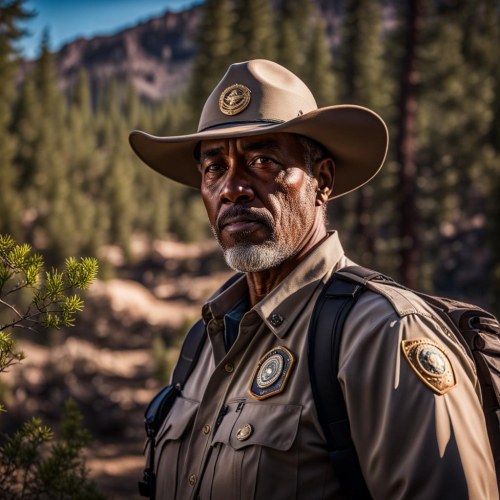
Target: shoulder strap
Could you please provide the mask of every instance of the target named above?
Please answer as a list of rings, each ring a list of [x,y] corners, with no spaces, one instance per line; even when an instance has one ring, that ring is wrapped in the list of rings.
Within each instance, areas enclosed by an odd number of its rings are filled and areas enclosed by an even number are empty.
[[[145,425],[149,449],[149,461],[143,473],[143,479],[138,484],[140,495],[155,500],[156,498],[156,474],[154,470],[156,438],[156,436],[164,420],[170,411],[185,382],[194,368],[201,352],[206,338],[204,321],[201,318],[188,332],[182,346],[179,358],[172,377],[172,384],[165,387],[152,399],[147,408],[145,414]]]
[[[172,376],[172,383],[161,390],[150,402],[145,413],[145,424],[147,437],[149,445],[149,465],[144,469],[143,480],[138,483],[140,495],[155,500],[156,494],[156,475],[154,469],[155,439],[160,427],[167,416],[175,401],[196,365],[204,345],[206,337],[206,329],[203,319],[199,319],[189,330],[182,345],[179,357]],[[244,273],[237,273],[228,280],[214,295],[221,293],[241,277]]]
[[[308,334],[310,381],[319,419],[326,441],[331,461],[342,489],[351,500],[372,499],[362,475],[359,462],[351,435],[347,410],[338,377],[340,344],[345,321],[352,308],[366,288],[366,283],[372,279],[385,276],[372,270],[356,266],[349,266],[334,274],[324,287],[318,298],[313,311]]]
[[[206,331],[203,319],[201,319],[195,323],[186,336],[180,352],[180,354],[172,376],[172,384],[176,389],[181,390],[192,372],[201,353],[206,337]]]

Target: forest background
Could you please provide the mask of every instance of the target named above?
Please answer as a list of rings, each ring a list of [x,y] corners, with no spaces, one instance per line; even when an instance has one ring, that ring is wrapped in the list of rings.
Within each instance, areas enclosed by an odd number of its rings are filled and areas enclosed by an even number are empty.
[[[88,454],[93,476],[104,490],[118,498],[135,498],[135,480],[141,473],[142,412],[149,398],[167,378],[186,327],[195,318],[204,299],[229,275],[211,235],[199,193],[168,181],[140,163],[128,146],[127,135],[134,128],[162,136],[194,132],[205,100],[231,63],[259,57],[274,60],[297,74],[311,88],[319,106],[348,103],[367,106],[382,116],[390,128],[391,142],[385,166],[373,181],[354,193],[329,203],[329,227],[338,230],[348,257],[423,291],[476,303],[500,315],[500,19],[500,3],[492,0],[371,0],[321,1],[211,0],[183,14],[197,18],[185,82],[164,98],[151,99],[120,73],[97,84],[83,64],[69,85],[63,85],[48,33],[44,38],[37,61],[26,63],[17,56],[14,42],[24,35],[19,23],[30,14],[20,1],[0,0],[0,234],[8,234],[40,251],[49,265],[59,265],[68,255],[99,257],[99,279],[86,296],[87,306],[82,325],[38,337],[22,337],[29,358],[0,381],[0,399],[7,402],[9,413],[0,417],[0,428],[13,430],[21,419],[34,413],[56,423],[63,403],[71,395],[83,411],[84,419],[97,439]],[[161,52],[166,44],[152,41],[151,50]]]

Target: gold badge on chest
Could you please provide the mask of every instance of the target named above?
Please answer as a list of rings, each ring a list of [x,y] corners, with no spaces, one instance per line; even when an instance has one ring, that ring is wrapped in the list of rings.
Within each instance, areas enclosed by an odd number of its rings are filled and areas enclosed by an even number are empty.
[[[280,346],[274,348],[264,355],[259,361],[253,373],[248,390],[249,394],[255,399],[262,400],[279,393],[283,391],[285,387],[295,360],[291,352],[284,347]]]

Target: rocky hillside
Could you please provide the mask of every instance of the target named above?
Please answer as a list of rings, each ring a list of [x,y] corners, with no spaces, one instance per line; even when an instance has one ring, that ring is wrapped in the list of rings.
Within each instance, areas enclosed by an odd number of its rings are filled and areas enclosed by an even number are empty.
[[[121,82],[131,82],[143,98],[153,102],[175,94],[184,85],[189,74],[191,61],[196,49],[194,34],[201,17],[201,6],[197,5],[178,13],[166,12],[163,16],[154,18],[110,36],[97,36],[91,39],[80,38],[63,46],[56,54],[56,63],[61,89],[69,90],[75,82],[81,68],[85,69],[89,75],[94,95],[98,94],[114,77]],[[335,41],[336,12],[338,11],[337,1],[325,0],[317,0],[319,8],[323,11],[332,43]],[[21,80],[31,66],[32,62],[26,62],[23,66],[20,76]],[[279,9],[284,0],[274,0],[274,8]]]
[[[113,77],[122,82],[131,82],[142,97],[154,101],[176,93],[180,86],[184,83],[189,72],[190,62],[195,50],[193,34],[200,18],[200,5],[177,13],[167,12],[162,16],[137,25],[110,36],[98,36],[91,39],[80,38],[63,46],[56,56],[56,63],[61,89],[68,90],[74,84],[81,68],[85,69],[89,75],[94,94],[105,87]],[[31,61],[24,64],[21,78],[30,69]]]

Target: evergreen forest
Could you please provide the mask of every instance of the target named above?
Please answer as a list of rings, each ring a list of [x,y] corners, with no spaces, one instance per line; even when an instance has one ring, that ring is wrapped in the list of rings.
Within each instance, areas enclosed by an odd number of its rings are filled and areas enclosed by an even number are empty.
[[[182,93],[159,103],[142,100],[130,83],[112,79],[104,92],[93,94],[87,74],[82,69],[72,90],[64,93],[59,89],[49,34],[43,38],[38,57],[22,80],[18,79],[20,63],[14,42],[25,34],[19,24],[31,15],[22,0],[0,0],[0,234],[9,234],[43,252],[48,263],[56,263],[68,255],[96,255],[104,245],[118,245],[128,259],[133,238],[142,233],[154,239],[174,238],[183,241],[202,241],[211,237],[199,193],[168,181],[141,164],[128,145],[127,135],[134,128],[162,136],[194,132],[204,102],[230,63],[255,58],[272,59],[299,75],[311,89],[319,106],[348,103],[370,107],[386,120],[391,134],[390,151],[382,172],[370,183],[354,193],[329,203],[329,227],[338,229],[347,254],[355,261],[389,274],[409,286],[470,301],[500,311],[497,298],[500,293],[500,12],[497,0],[383,0],[347,0],[337,3],[339,22],[327,28],[319,3],[303,0],[270,3],[265,0],[206,0],[197,33],[198,50],[192,62],[191,76]]]

